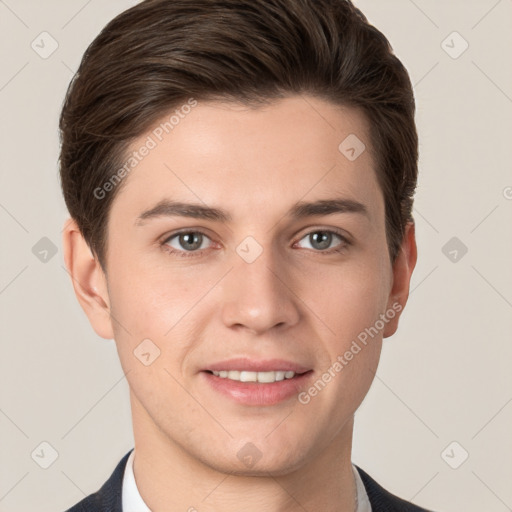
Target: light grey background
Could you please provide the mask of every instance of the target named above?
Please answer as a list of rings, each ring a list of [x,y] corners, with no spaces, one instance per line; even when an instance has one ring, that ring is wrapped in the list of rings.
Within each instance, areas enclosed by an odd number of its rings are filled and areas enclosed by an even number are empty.
[[[419,259],[413,277],[412,292],[397,335],[385,340],[381,363],[373,386],[356,415],[353,460],[385,487],[403,497],[435,511],[496,512],[512,510],[512,348],[511,344],[512,276],[510,269],[512,250],[512,149],[512,0],[446,1],[438,0],[359,0],[355,3],[387,37],[408,69],[415,87],[420,145],[420,176],[415,205]],[[1,67],[0,72],[1,145],[0,222],[2,230],[0,290],[1,319],[0,392],[0,512],[61,511],[98,489],[133,443],[127,385],[113,343],[96,336],[75,298],[62,258],[61,229],[67,215],[58,183],[58,117],[65,91],[86,47],[112,17],[137,2],[124,0],[0,0]],[[52,49],[46,30],[58,44],[56,51],[45,59],[31,47],[32,41],[40,53]],[[57,254],[43,253],[49,244],[45,236],[56,246]],[[39,465],[51,462],[52,448],[59,456],[46,470]],[[466,43],[470,46],[456,58]]]

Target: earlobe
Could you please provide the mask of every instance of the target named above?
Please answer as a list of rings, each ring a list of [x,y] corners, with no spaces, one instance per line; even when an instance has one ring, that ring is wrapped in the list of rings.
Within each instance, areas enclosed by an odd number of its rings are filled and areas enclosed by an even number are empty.
[[[414,222],[409,222],[406,226],[404,235],[400,250],[393,265],[393,282],[389,297],[387,308],[389,312],[394,311],[393,316],[386,325],[383,332],[383,337],[386,338],[394,334],[398,327],[399,318],[403,311],[408,300],[411,277],[417,261],[417,249],[415,237],[415,226]]]
[[[113,331],[110,313],[110,303],[105,275],[97,259],[93,255],[88,245],[74,220],[70,218],[64,224],[62,243],[65,263],[67,269],[71,277],[75,294],[96,333],[101,337],[107,339],[114,339]]]

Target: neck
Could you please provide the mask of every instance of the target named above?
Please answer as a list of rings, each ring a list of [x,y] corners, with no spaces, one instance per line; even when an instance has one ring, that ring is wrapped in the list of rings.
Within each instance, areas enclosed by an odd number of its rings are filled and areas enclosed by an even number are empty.
[[[194,450],[198,443],[191,441],[189,445],[181,444],[172,439],[156,426],[138,400],[131,394],[135,447],[133,471],[139,493],[152,512],[174,510],[209,512],[238,512],[242,503],[245,512],[291,512],[306,510],[312,512],[354,512],[356,508],[356,488],[351,461],[353,417],[344,425],[333,439],[303,454],[292,467],[284,465],[267,468],[257,465],[245,471],[234,470],[238,461],[234,459],[231,466],[219,464],[222,454],[216,454],[217,447],[203,443],[194,454]]]

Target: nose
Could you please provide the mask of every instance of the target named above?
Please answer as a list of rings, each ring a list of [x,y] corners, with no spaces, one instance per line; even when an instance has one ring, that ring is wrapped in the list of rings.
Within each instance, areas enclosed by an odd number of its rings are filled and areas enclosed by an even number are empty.
[[[233,256],[233,268],[226,277],[223,288],[222,318],[225,325],[232,328],[246,329],[255,334],[260,334],[273,328],[283,329],[294,325],[300,320],[300,308],[301,300],[294,291],[290,273],[284,261],[280,261],[270,248],[265,247],[261,254],[252,262],[247,262],[235,252]]]

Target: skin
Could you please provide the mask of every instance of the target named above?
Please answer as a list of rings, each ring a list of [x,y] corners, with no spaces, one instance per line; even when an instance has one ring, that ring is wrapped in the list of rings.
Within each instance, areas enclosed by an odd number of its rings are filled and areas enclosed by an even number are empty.
[[[378,186],[365,117],[357,110],[339,107],[311,96],[292,96],[255,109],[232,103],[201,102],[131,171],[113,203],[108,226],[108,247],[105,274],[84,240],[74,220],[67,220],[63,237],[65,259],[79,301],[99,337],[114,339],[130,388],[135,445],[134,474],[140,494],[151,510],[238,511],[242,502],[246,511],[354,511],[355,488],[351,465],[353,416],[369,389],[377,369],[383,340],[397,331],[399,313],[305,406],[294,397],[276,405],[256,407],[238,404],[207,386],[200,371],[211,363],[235,357],[282,358],[309,366],[319,378],[362,332],[395,304],[405,307],[417,255],[413,223],[408,225],[398,258],[390,263],[385,231],[384,198]],[[193,218],[160,216],[136,225],[136,217],[165,198],[224,208],[234,217],[230,223]],[[369,215],[349,212],[292,220],[285,215],[295,202],[344,197],[365,204]],[[179,237],[163,242],[182,227],[203,232],[206,236],[192,258],[166,252],[165,247],[186,253],[189,246],[179,244]],[[368,149],[351,162],[337,148],[349,134],[356,134]],[[132,353],[148,337],[160,349],[160,356],[147,367]],[[235,248],[249,235],[264,249],[252,264],[241,258]],[[325,250],[308,235],[337,228],[351,242],[347,246],[335,234]],[[236,455],[249,441],[261,451],[261,459],[250,468]],[[141,147],[151,130],[133,143],[133,150]]]

